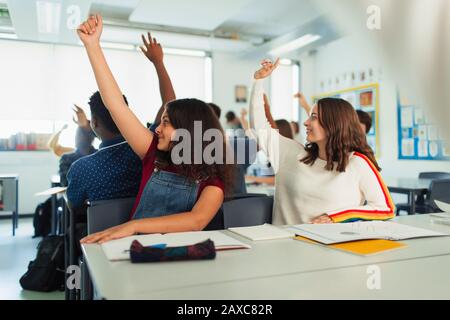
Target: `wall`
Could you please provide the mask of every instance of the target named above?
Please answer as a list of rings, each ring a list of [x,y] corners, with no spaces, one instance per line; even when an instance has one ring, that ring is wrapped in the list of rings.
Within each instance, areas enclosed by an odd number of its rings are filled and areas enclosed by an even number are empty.
[[[314,56],[305,55],[300,59],[302,63],[302,73],[301,86],[310,101],[311,95],[319,93],[321,80],[335,77],[344,73],[344,72],[366,70],[373,68],[376,75],[379,74],[381,78],[380,83],[379,138],[381,153],[379,160],[380,165],[383,169],[383,176],[402,177],[416,177],[420,171],[450,171],[450,161],[428,161],[398,160],[397,123],[397,101],[396,84],[391,79],[387,70],[383,69],[385,64],[381,55],[372,47],[362,47],[358,44],[365,42],[360,41],[360,36],[355,35],[340,39],[318,49]],[[381,66],[383,72],[379,71]]]
[[[52,153],[45,151],[27,152],[0,152],[0,169],[1,173],[12,173],[19,174],[19,211],[21,214],[28,213],[33,213],[37,204],[44,201],[47,197],[43,196],[37,197],[33,194],[50,188],[50,179],[53,174],[57,174],[58,168],[58,159]]]

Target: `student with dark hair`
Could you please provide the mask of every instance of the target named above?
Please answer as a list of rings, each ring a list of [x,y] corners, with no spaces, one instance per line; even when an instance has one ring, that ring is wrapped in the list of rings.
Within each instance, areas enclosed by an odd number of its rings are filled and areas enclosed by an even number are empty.
[[[231,131],[233,136],[238,136],[243,137],[243,127],[239,119],[233,111],[229,111],[225,114],[226,124],[226,129],[230,131]]]
[[[307,144],[303,145],[280,135],[277,131],[271,128],[264,113],[263,90],[263,79],[269,76],[278,65],[279,59],[274,64],[269,60],[263,60],[261,69],[254,73],[255,82],[253,86],[250,104],[250,121],[254,126],[259,145],[266,153],[275,171],[276,177],[273,216],[273,223],[282,225],[289,224],[346,222],[361,220],[385,220],[394,217],[394,204],[379,172],[379,168],[373,153],[359,127],[357,114],[352,106],[346,100],[331,98],[321,99],[312,109],[308,119],[304,123],[307,133]]]
[[[356,110],[360,124],[361,129],[364,134],[370,133],[369,132],[372,126],[372,119],[369,113],[366,112],[361,110]]]
[[[73,163],[68,173],[68,182],[67,196],[69,204],[72,209],[83,207],[87,200],[93,201],[123,198],[131,197],[135,197],[138,191],[141,174],[141,163],[139,158],[135,154],[120,133],[110,114],[104,105],[99,92],[97,91],[90,97],[89,104],[91,112],[91,117],[90,126],[97,137],[102,141],[98,151]],[[123,100],[127,101],[124,95]]]
[[[245,174],[248,167],[254,162],[256,158],[257,148],[256,141],[246,136],[233,136],[228,138],[228,143],[232,148],[234,155],[234,160],[236,172],[235,172],[233,184],[233,194],[242,194],[247,193],[247,190],[245,180]],[[221,108],[217,105],[213,103],[208,103],[214,112],[218,119],[220,119],[221,112]]]
[[[75,149],[73,152],[62,154],[59,163],[59,168],[60,182],[61,186],[67,186],[68,184],[67,175],[73,163],[78,160],[97,151],[92,145],[95,136],[92,130],[89,125],[89,121],[88,121],[83,109],[76,105],[75,104],[76,121],[74,117],[74,121],[78,126],[76,131],[75,140]]]
[[[158,73],[163,104],[161,120],[154,132],[148,130],[125,104],[121,92],[107,63],[100,45],[100,38],[103,26],[102,16],[92,16],[78,28],[77,32],[86,49],[103,100],[117,126],[143,164],[142,178],[131,221],[84,238],[83,243],[103,242],[128,236],[138,233],[165,233],[202,230],[210,223],[220,208],[231,181],[232,168],[226,164],[226,145],[223,131],[218,119],[208,104],[196,99],[185,99],[175,100],[175,94],[171,85],[169,77],[163,63],[163,52],[160,44],[148,33],[148,39],[142,36],[144,43],[141,49],[153,63]],[[209,143],[202,138],[205,132],[219,133],[214,142],[223,148],[222,154],[216,154],[217,159],[210,162],[203,158]],[[201,142],[197,144],[195,134],[201,134]]]

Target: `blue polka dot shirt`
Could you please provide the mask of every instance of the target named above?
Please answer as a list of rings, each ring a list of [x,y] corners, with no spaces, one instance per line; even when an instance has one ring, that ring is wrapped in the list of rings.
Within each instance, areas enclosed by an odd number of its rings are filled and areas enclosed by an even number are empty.
[[[131,197],[135,197],[138,191],[142,172],[142,162],[127,143],[122,136],[112,140],[102,142],[98,151],[90,155],[84,157],[74,162],[70,168],[67,175],[68,181],[67,198],[73,207],[81,207],[87,200],[92,201],[114,199]]]

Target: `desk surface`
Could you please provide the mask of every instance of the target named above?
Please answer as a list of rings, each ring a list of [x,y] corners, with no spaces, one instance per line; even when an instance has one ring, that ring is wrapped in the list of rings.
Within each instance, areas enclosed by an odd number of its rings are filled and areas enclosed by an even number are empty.
[[[145,298],[159,297],[163,298],[189,298],[191,288],[199,288],[195,298],[202,299],[224,299],[228,297],[227,292],[235,292],[243,283],[248,282],[251,286],[242,292],[242,297],[259,298],[263,295],[258,284],[271,283],[271,298],[296,298],[299,293],[291,284],[292,290],[286,288],[283,283],[271,279],[280,278],[290,283],[290,276],[301,281],[310,275],[321,286],[331,282],[316,278],[318,273],[331,272],[331,278],[333,270],[352,268],[366,269],[367,265],[405,261],[406,265],[418,258],[430,258],[442,255],[450,255],[450,237],[427,238],[401,241],[409,245],[405,248],[368,257],[360,256],[316,245],[290,239],[252,242],[231,233],[223,231],[252,245],[252,249],[233,250],[218,252],[216,259],[208,261],[191,261],[145,264],[133,264],[129,261],[112,262],[108,261],[99,245],[86,245],[82,246],[93,281],[101,297],[110,299]],[[396,217],[395,221],[443,232],[450,233],[450,226],[432,224],[428,215]],[[429,272],[429,268],[419,268],[415,277]],[[214,286],[223,287],[225,292],[209,292]],[[450,269],[450,264],[446,259],[445,267]],[[435,286],[433,282],[428,286]]]
[[[432,180],[433,179],[403,178],[399,178],[388,177],[384,178],[385,185],[387,185],[390,190],[393,189],[418,190],[428,190],[429,187]]]

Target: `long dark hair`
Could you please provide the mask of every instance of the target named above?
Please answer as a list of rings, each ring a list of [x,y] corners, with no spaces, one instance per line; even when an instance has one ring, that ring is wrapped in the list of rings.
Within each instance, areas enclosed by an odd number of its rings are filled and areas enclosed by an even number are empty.
[[[350,103],[342,99],[334,98],[324,98],[317,101],[319,122],[325,131],[327,136],[326,149],[327,163],[324,169],[332,171],[335,166],[334,162],[337,162],[336,170],[343,173],[349,161],[349,154],[352,152],[358,152],[366,156],[373,163],[377,170],[382,171],[378,165],[373,152],[368,144],[365,136],[360,129],[358,116],[355,110]],[[308,155],[300,160],[305,163],[312,165],[318,157],[319,149],[317,143],[307,143],[305,147]]]
[[[189,132],[191,139],[191,145],[190,164],[182,163],[176,165],[177,169],[177,173],[181,174],[194,181],[215,178],[219,178],[224,182],[225,188],[225,194],[231,193],[234,176],[234,166],[226,163],[226,156],[229,151],[224,132],[222,127],[216,115],[208,104],[198,99],[180,99],[169,102],[166,106],[166,112],[172,126],[176,129],[184,129]],[[203,154],[205,148],[212,142],[208,141],[203,141],[203,134],[209,129],[216,129],[220,131],[221,135],[221,142],[213,141],[222,145],[223,154],[222,163],[215,162],[211,164],[204,163]],[[181,138],[181,141],[171,141],[169,147],[169,151],[162,151],[158,150],[156,154],[156,161],[155,166],[161,170],[170,165],[174,165],[171,158],[171,150],[178,144],[183,142]],[[194,159],[195,143],[196,139],[194,135],[194,121],[200,121],[202,126],[201,134],[202,148],[202,156],[200,164],[195,164]]]
[[[280,134],[281,135],[287,138],[292,139],[294,138],[292,128],[290,124],[287,120],[283,119],[278,119],[280,120],[276,120],[275,122]]]

